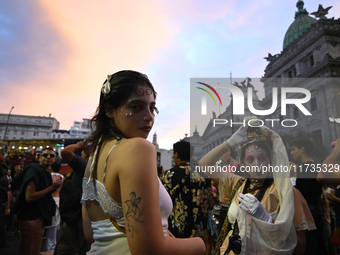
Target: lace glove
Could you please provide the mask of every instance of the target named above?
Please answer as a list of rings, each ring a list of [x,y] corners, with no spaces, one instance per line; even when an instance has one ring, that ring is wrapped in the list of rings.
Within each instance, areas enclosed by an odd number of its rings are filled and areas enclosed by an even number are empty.
[[[269,222],[270,223],[272,222],[272,218],[267,212],[260,202],[256,197],[251,194],[247,193],[249,194],[242,194],[237,198],[240,202],[239,207],[247,213],[258,219]]]
[[[232,147],[230,148],[234,148],[237,146],[243,141],[245,136],[247,136],[248,121],[251,120],[251,125],[259,125],[256,120],[257,120],[257,117],[253,116],[249,116],[244,118],[245,126],[241,126],[226,142]]]

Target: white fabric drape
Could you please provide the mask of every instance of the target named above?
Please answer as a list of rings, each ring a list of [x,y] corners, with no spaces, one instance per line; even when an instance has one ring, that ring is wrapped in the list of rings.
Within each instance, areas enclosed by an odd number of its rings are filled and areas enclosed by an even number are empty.
[[[279,171],[277,172],[274,171],[273,176],[279,199],[279,207],[277,211],[271,214],[276,223],[270,223],[262,221],[252,217],[238,207],[238,214],[237,218],[239,227],[239,234],[242,239],[242,250],[241,254],[251,255],[254,254],[291,255],[297,243],[296,232],[293,224],[294,210],[294,198],[292,186],[289,178],[290,172]],[[263,135],[272,140],[273,145],[271,159],[271,165],[282,167],[286,166],[286,169],[289,169],[289,162],[285,147],[280,137],[274,132],[265,128],[260,128]]]

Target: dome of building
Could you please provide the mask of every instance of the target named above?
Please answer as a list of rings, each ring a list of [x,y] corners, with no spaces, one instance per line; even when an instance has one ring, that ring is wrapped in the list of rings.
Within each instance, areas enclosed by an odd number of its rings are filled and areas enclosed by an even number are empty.
[[[288,29],[285,35],[283,45],[283,50],[305,32],[308,28],[312,26],[312,24],[316,23],[317,21],[316,19],[309,16],[307,11],[303,8],[305,3],[301,0],[299,0],[295,6],[299,9],[298,10],[295,14],[295,19]]]

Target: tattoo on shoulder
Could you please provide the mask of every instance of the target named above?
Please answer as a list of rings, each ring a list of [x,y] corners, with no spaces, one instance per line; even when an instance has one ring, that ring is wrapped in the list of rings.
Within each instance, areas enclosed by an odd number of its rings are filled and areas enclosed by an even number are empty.
[[[141,200],[141,197],[137,197],[135,192],[131,192],[130,195],[131,199],[124,202],[125,206],[125,217],[127,225],[127,231],[131,232],[133,238],[134,225],[133,227],[131,220],[132,221],[133,220],[139,222],[143,222],[143,220],[141,220],[141,216],[143,215],[143,210],[140,209],[139,204]]]

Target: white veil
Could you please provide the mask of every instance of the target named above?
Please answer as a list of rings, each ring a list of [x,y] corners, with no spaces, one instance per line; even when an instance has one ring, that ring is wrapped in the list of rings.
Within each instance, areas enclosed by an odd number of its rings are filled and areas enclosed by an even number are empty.
[[[239,212],[237,218],[239,229],[239,234],[242,238],[242,250],[241,254],[251,255],[252,254],[287,254],[291,255],[297,243],[297,238],[293,222],[294,214],[294,196],[292,186],[289,177],[290,177],[288,155],[287,157],[286,149],[280,137],[276,133],[265,127],[260,127],[261,133],[272,141],[273,148],[272,146],[271,164],[273,167],[277,166],[280,171],[273,171],[273,175],[275,186],[277,190],[279,199],[279,207],[278,211],[271,214],[276,223],[270,223],[254,218],[238,207]],[[283,169],[289,170],[285,173]]]

